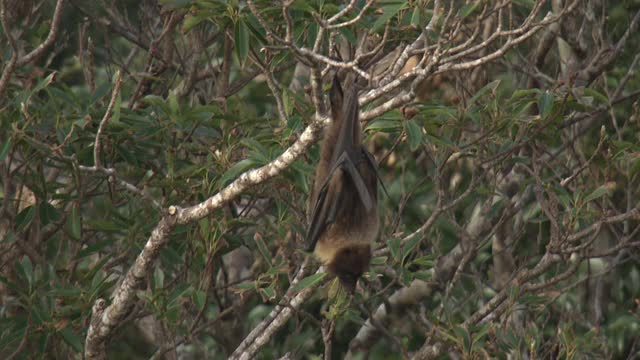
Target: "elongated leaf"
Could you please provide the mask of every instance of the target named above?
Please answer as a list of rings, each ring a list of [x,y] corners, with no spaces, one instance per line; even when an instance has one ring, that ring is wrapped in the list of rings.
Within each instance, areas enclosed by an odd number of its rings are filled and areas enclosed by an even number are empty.
[[[401,128],[401,122],[396,120],[374,119],[366,127],[365,131],[375,130],[376,131],[381,131],[390,132],[384,130],[397,130]]]
[[[423,136],[422,128],[413,120],[406,120],[405,123],[405,130],[407,134],[407,139],[410,149],[414,151],[422,144]]]
[[[14,231],[10,229],[9,229],[5,235],[3,239],[0,240],[0,242],[7,244],[11,244],[15,242],[17,239],[17,237]]]
[[[188,283],[182,283],[177,286],[172,293],[168,296],[167,301],[167,305],[170,307],[176,304],[179,299],[190,294],[193,289]]]
[[[388,2],[384,2],[382,6],[379,8],[382,13],[375,22],[373,26],[374,31],[378,31],[382,29],[387,22],[400,11],[405,4],[405,2],[401,1],[390,1]]]
[[[488,92],[490,91],[494,91],[499,86],[501,81],[499,80],[495,80],[483,86],[480,90],[479,89],[476,93],[468,102],[469,104],[473,104],[484,95]]]
[[[267,263],[271,265],[272,263],[272,256],[269,250],[262,237],[259,233],[255,233],[254,237],[253,238],[256,244],[259,251]]]
[[[182,28],[182,32],[186,33],[192,29],[195,26],[208,19],[208,17],[206,16],[189,16],[184,20]]]
[[[45,201],[40,204],[39,209],[40,220],[42,225],[46,225],[51,222],[54,222],[60,219],[60,215],[57,209],[48,202]]]
[[[609,104],[609,98],[605,95],[592,88],[585,88],[583,93],[587,96],[591,96],[598,100],[600,102],[604,104]]]
[[[83,340],[77,332],[73,331],[71,327],[66,327],[60,331],[60,334],[66,343],[72,347],[78,353],[82,352],[83,348]]]
[[[241,65],[243,67],[248,57],[248,53],[250,48],[249,37],[249,31],[246,24],[243,20],[238,20],[235,25],[235,46],[236,54]]]
[[[585,202],[587,203],[597,199],[610,193],[615,187],[615,182],[609,182],[607,183],[602,185],[596,189],[590,194],[585,197]]]
[[[10,138],[0,146],[0,163],[4,160],[8,153],[10,148],[11,148],[11,138]]]
[[[16,263],[16,268],[18,272],[23,278],[30,286],[33,284],[34,276],[33,269],[33,265],[28,257],[24,257],[22,260]]]
[[[71,215],[68,220],[70,233],[71,233],[71,236],[77,240],[81,239],[81,231],[82,223],[78,208],[79,207],[75,206],[72,209]]]
[[[76,254],[76,259],[79,259],[90,255],[98,252],[107,246],[113,243],[115,241],[110,239],[98,242],[87,247],[78,252],[77,256]]]
[[[403,246],[402,251],[402,261],[403,263],[407,260],[406,259],[411,252],[421,240],[421,236],[414,236]]]
[[[547,91],[545,92],[540,94],[538,98],[538,106],[540,114],[543,117],[547,116],[551,111],[553,107],[554,100],[554,96],[550,93]]]
[[[293,291],[294,293],[305,289],[313,286],[319,283],[326,277],[327,273],[323,272],[324,273],[317,273],[309,276],[303,279],[294,286]]]
[[[389,240],[387,244],[391,253],[392,257],[396,260],[400,260],[400,239],[396,238],[391,238],[393,239]]]
[[[472,4],[468,4],[463,6],[461,12],[461,18],[465,18],[473,14],[479,7],[481,3],[481,1],[476,1],[476,2]]]
[[[16,217],[16,228],[18,232],[23,231],[31,222],[34,219],[36,212],[35,206],[28,206],[28,207],[22,210]]]
[[[202,310],[206,304],[206,295],[204,291],[200,290],[195,290],[192,295],[194,303],[199,310]]]

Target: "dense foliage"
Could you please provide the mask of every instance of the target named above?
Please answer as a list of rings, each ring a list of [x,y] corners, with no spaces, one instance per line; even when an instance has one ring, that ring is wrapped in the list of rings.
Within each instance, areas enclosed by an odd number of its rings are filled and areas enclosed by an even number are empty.
[[[639,2],[635,0],[373,1],[368,2],[167,0],[155,1],[2,0],[0,115],[0,357],[5,358],[246,358],[341,358],[368,355],[370,359],[412,358],[585,358],[629,358],[640,355],[640,149]],[[365,143],[377,159],[389,197],[380,189],[381,226],[372,266],[350,299],[301,247],[307,223],[307,200],[324,124],[329,121],[325,94],[334,73],[359,75]]]

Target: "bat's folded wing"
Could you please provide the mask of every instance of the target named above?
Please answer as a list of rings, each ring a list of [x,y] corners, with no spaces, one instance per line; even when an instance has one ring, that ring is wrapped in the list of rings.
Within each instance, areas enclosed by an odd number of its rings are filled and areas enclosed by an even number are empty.
[[[339,181],[330,181],[326,181],[318,194],[312,212],[311,221],[307,233],[305,247],[305,251],[313,251],[320,236],[331,223],[335,222],[336,214],[338,207],[338,196],[340,195],[333,192],[328,192],[331,183],[338,185]],[[334,171],[328,178],[329,180],[333,177],[338,177],[341,175]]]
[[[376,161],[372,154],[365,150],[366,151],[363,151],[370,166],[373,170],[379,183],[380,183],[385,194],[389,199],[391,197],[390,196],[378,170],[378,166]]]
[[[358,197],[367,211],[371,210],[374,205],[374,201],[360,173],[346,151],[345,150],[338,158],[319,191],[313,210],[310,224],[307,235],[305,251],[313,251],[319,238],[329,225],[335,222],[339,205],[343,196],[344,184],[348,177],[353,183],[358,193]]]

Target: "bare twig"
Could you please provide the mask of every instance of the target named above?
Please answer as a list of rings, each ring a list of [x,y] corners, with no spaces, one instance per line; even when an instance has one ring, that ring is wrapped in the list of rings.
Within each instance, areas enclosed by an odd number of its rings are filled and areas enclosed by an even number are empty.
[[[102,167],[100,159],[100,148],[101,138],[104,128],[106,124],[111,118],[117,100],[119,96],[122,83],[121,78],[121,72],[122,71],[118,70],[115,75],[115,80],[111,98],[106,111],[99,125],[96,135],[94,143],[94,150],[93,154],[94,158],[94,166],[98,168]]]
[[[374,2],[374,0],[368,0],[356,17],[348,21],[341,23],[327,26],[327,30],[332,30],[341,28],[346,27],[352,25],[356,23],[361,19],[364,14],[368,9]],[[330,24],[331,23],[331,19],[329,19],[328,23]],[[353,4],[356,1],[352,1]]]
[[[51,22],[51,26],[49,30],[47,37],[44,41],[29,53],[24,56],[18,61],[17,65],[22,66],[32,62],[41,56],[48,48],[52,46],[58,33],[64,7],[65,3],[65,0],[58,0],[56,4]]]
[[[332,360],[332,350],[333,338],[335,327],[335,320],[325,319],[322,326],[322,334],[324,345],[324,360]]]

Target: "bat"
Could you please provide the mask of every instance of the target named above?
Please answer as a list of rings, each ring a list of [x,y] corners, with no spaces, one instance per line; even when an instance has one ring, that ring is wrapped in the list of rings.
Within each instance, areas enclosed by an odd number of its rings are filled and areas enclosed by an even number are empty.
[[[309,201],[310,221],[306,238],[306,251],[314,251],[315,256],[322,262],[327,270],[337,276],[342,286],[350,292],[354,291],[358,280],[368,268],[371,260],[371,244],[378,234],[379,224],[377,205],[377,186],[379,178],[376,161],[362,144],[359,114],[358,93],[355,84],[348,89],[345,97],[336,75],[329,93],[332,121],[325,133],[319,162],[316,168],[314,185]]]

